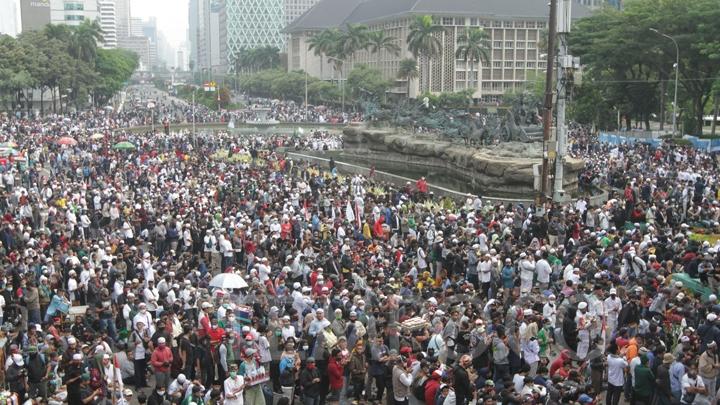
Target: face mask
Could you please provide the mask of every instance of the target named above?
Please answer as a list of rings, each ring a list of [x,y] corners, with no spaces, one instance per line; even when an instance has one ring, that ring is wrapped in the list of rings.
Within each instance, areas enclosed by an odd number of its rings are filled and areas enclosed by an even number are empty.
[[[234,316],[230,316],[232,317],[228,317],[228,319],[231,323],[232,322],[236,319],[235,318]]]
[[[302,345],[302,349],[305,351],[309,350],[309,346],[308,345],[304,345],[303,347]]]
[[[165,395],[165,391],[158,391],[160,390],[157,391],[158,395],[163,396]]]
[[[232,378],[235,379],[237,375],[237,372],[233,371],[232,370],[229,374],[231,379]]]
[[[314,370],[316,366],[315,365],[315,364],[310,363],[312,364],[307,364],[307,368],[310,370]]]

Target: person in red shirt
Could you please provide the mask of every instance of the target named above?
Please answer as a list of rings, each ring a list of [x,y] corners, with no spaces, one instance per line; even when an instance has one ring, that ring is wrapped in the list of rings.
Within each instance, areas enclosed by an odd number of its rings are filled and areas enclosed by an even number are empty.
[[[173,361],[173,357],[171,349],[166,344],[165,337],[160,337],[158,340],[158,345],[153,352],[151,358],[151,364],[155,372],[156,384],[156,388],[167,388],[170,382],[170,373],[171,365]]]
[[[435,370],[431,375],[428,381],[425,386],[425,393],[424,395],[426,404],[434,404],[436,394],[441,384],[442,370]]]
[[[550,375],[551,377],[562,368],[565,362],[570,360],[569,352],[567,349],[563,349],[560,354],[551,364],[550,371]]]
[[[328,372],[330,388],[330,392],[327,398],[329,404],[333,404],[338,405],[340,400],[340,395],[344,382],[344,367],[342,364],[342,355],[339,349],[336,348],[332,350],[331,357],[328,362],[327,372]]]
[[[210,322],[210,318],[209,314],[213,306],[208,302],[203,302],[201,305],[202,310],[199,316],[198,321],[197,335],[201,338],[206,336],[211,327]]]
[[[218,319],[212,319],[210,328],[207,333],[210,340],[211,353],[216,353],[217,346],[221,343],[223,338],[225,334],[225,330],[218,326]]]
[[[418,192],[422,194],[427,194],[428,192],[428,186],[425,177],[421,177],[416,183],[416,187]]]

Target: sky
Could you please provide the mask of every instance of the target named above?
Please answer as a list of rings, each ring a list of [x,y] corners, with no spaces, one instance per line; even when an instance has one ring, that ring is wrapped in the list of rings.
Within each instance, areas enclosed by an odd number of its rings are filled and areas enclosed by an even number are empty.
[[[188,0],[132,0],[131,7],[131,11],[132,17],[138,17],[145,20],[149,17],[155,16],[157,19],[158,30],[162,32],[169,43],[176,49],[186,39],[186,32],[188,25]]]

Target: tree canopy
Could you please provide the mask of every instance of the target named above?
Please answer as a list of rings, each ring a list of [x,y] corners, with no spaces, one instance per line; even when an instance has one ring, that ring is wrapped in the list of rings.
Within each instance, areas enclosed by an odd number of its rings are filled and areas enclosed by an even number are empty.
[[[659,116],[662,109],[671,111],[675,69],[676,49],[672,39],[677,42],[679,50],[679,64],[678,109],[685,126],[686,134],[701,130],[702,117],[711,106],[713,82],[720,72],[720,24],[716,24],[720,16],[720,3],[716,0],[629,0],[622,11],[607,7],[576,23],[570,36],[571,54],[579,56],[585,67],[582,85],[576,88],[572,101],[578,105],[571,108],[571,118],[596,120],[604,117],[609,126],[613,121],[607,111],[619,111],[625,118],[625,126],[629,127],[632,119],[649,124],[650,117]],[[605,112],[596,114],[587,109],[592,106]]]
[[[57,111],[57,101],[61,99],[76,106],[85,105],[90,95],[96,106],[104,105],[129,79],[138,65],[138,57],[134,53],[119,49],[100,49],[96,42],[101,39],[99,27],[96,23],[87,21],[78,26],[48,25],[41,31],[32,31],[24,32],[16,38],[8,36],[0,36],[0,84],[0,101],[8,110],[20,105],[29,111],[32,107],[32,89],[39,89],[51,92],[53,111]],[[41,113],[45,111],[41,103]]]

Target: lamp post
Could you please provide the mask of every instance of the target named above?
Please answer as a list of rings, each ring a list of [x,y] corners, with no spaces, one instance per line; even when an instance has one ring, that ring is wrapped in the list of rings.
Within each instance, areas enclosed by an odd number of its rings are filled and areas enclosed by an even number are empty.
[[[661,32],[654,28],[650,28],[650,32],[651,31],[659,35],[671,40],[675,46],[676,50],[675,76],[675,87],[674,91],[673,112],[673,117],[672,121],[673,129],[673,137],[677,135],[677,103],[679,68],[679,48],[678,44],[675,39],[671,36]]]
[[[308,45],[306,41],[305,43],[304,67],[305,75],[305,122],[309,121],[308,120],[308,76],[307,65]]]
[[[342,78],[342,71],[340,71],[340,81],[342,94],[341,98],[342,108],[342,113],[344,116],[345,100],[345,83]],[[329,61],[330,60],[335,60],[344,63],[346,62],[346,60],[328,56]]]

